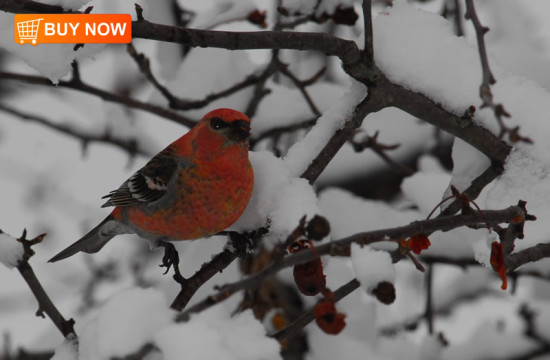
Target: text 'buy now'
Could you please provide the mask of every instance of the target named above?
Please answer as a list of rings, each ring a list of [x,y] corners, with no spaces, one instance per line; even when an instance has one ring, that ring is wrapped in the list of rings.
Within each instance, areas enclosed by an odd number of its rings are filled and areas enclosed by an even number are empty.
[[[14,24],[14,41],[23,45],[27,43],[34,45],[41,43],[127,43],[131,42],[131,16],[128,14],[16,14]]]
[[[128,31],[126,23],[107,23],[104,22],[100,23],[85,23],[83,29],[80,29],[82,23],[44,23],[44,36],[64,36],[68,35],[77,36],[79,31],[84,31],[84,36],[107,36],[111,35],[116,36],[123,36]]]

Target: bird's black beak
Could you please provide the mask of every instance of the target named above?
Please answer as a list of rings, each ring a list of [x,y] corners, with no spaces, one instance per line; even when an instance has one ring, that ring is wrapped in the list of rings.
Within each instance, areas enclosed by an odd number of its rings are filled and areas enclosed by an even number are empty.
[[[239,120],[231,122],[231,129],[229,137],[234,141],[239,142],[243,141],[249,138],[250,134],[250,127],[249,122],[248,122],[244,120]]]

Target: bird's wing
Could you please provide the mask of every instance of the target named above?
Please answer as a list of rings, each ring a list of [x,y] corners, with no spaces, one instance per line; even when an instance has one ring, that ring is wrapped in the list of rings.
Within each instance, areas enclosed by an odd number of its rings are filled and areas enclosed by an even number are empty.
[[[178,167],[178,162],[173,154],[172,148],[168,147],[154,157],[142,168],[135,173],[117,189],[102,197],[109,199],[102,207],[115,206],[125,206],[150,203],[160,199],[167,192],[167,187],[171,179],[176,175]]]

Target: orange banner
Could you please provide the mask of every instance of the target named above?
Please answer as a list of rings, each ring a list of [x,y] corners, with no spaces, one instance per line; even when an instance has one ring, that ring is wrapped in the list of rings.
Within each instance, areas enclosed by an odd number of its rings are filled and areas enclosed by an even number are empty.
[[[22,45],[28,43],[35,45],[43,43],[131,43],[131,14],[16,14],[14,25],[14,41]]]

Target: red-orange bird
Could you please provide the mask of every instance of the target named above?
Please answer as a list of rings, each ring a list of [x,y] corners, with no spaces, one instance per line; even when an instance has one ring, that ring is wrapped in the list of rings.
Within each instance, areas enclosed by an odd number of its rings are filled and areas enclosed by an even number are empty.
[[[114,210],[98,225],[80,239],[53,257],[49,262],[54,262],[71,256],[78,252],[95,253],[116,235],[134,233],[156,245],[166,245],[165,241],[180,240],[191,240],[215,234],[225,229],[236,221],[243,212],[251,196],[253,185],[253,171],[248,157],[250,126],[250,120],[246,115],[235,110],[222,108],[207,113],[193,128],[154,157],[142,168],[136,172],[117,189],[103,197],[109,199],[102,207],[115,206]],[[162,262],[169,268],[169,264]]]

